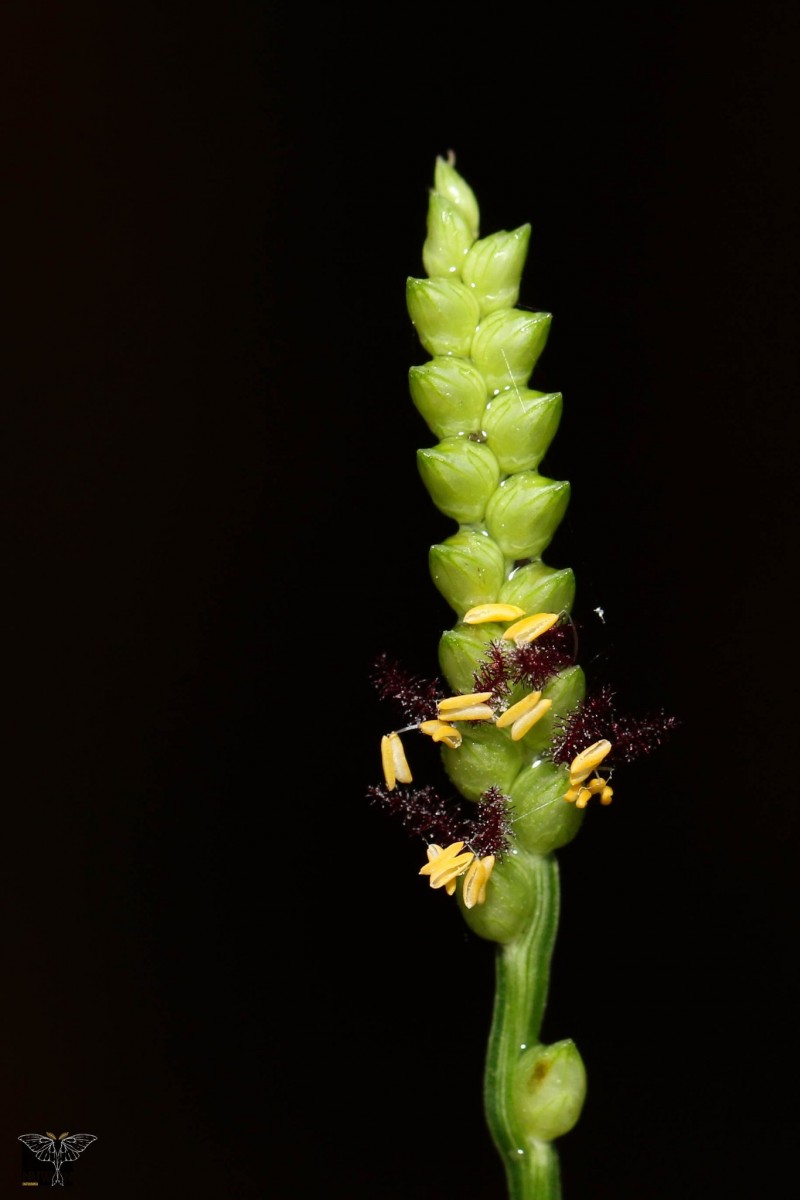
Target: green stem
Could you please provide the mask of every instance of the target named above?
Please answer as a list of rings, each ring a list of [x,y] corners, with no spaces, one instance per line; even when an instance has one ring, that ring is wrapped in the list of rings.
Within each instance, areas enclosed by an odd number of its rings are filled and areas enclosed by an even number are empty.
[[[535,885],[536,902],[527,927],[518,937],[498,948],[496,962],[496,990],[485,1072],[484,1100],[488,1126],[505,1168],[510,1200],[559,1200],[561,1194],[558,1155],[551,1143],[533,1137],[526,1132],[519,1118],[515,1094],[516,1071],[522,1052],[538,1044],[547,996],[550,963],[557,930],[559,911],[559,878],[557,862],[553,854],[526,856]]]

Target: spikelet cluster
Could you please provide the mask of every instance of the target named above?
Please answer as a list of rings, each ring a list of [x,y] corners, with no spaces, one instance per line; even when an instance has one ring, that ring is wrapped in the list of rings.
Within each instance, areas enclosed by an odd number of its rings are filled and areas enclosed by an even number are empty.
[[[520,285],[531,233],[529,224],[479,237],[479,204],[450,156],[437,158],[422,255],[425,275],[406,280],[407,310],[427,358],[409,369],[410,397],[436,442],[417,451],[418,472],[435,506],[456,525],[452,533],[428,551],[431,579],[454,613],[454,625],[441,634],[438,650],[440,677],[429,681],[408,674],[384,652],[374,664],[372,678],[382,700],[391,701],[406,723],[382,738],[384,785],[369,790],[369,798],[400,818],[406,828],[428,841],[428,862],[420,872],[453,895],[459,878],[471,879],[469,908],[486,901],[495,862],[500,875],[511,840],[517,854],[547,855],[575,837],[591,796],[608,805],[614,793],[607,777],[599,774],[656,746],[674,724],[662,714],[643,722],[617,714],[609,688],[588,698],[571,611],[576,588],[572,569],[547,564],[544,557],[569,505],[570,484],[546,475],[541,467],[561,419],[562,395],[531,388],[531,376],[548,338],[552,315],[519,307]],[[452,796],[418,784],[402,737],[417,730],[437,744]]]

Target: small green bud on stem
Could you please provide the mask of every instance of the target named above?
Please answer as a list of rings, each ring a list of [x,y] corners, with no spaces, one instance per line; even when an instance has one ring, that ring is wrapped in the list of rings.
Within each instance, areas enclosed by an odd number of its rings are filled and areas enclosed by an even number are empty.
[[[549,1046],[539,1045],[530,1047],[523,1052],[516,1066],[513,1093],[521,1127],[530,1138],[545,1141],[550,1141],[572,1130],[580,1115],[586,1095],[586,1073],[582,1059],[573,1041],[568,1038]]]

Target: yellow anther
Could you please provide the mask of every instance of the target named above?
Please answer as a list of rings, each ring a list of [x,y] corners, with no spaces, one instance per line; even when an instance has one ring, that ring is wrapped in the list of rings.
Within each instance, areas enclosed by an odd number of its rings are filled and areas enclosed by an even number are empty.
[[[578,808],[585,808],[592,794],[587,787],[579,785],[568,789],[564,796],[564,800],[575,803]]]
[[[448,895],[452,895],[456,888],[456,879],[465,872],[475,857],[471,851],[461,853],[464,845],[462,840],[443,848],[433,843],[427,847],[428,862],[420,869],[419,875],[429,875],[431,888],[444,887]]]
[[[580,752],[572,761],[569,769],[570,783],[574,786],[583,782],[595,768],[599,765],[612,749],[612,743],[605,739],[601,739]]]
[[[397,782],[412,783],[412,776],[399,735],[395,731],[381,738],[381,756],[384,776],[388,790],[393,790]]]
[[[552,705],[552,700],[548,698],[543,698],[525,714],[517,719],[513,724],[511,730],[511,741],[518,741],[545,715]]]
[[[502,638],[512,640],[519,646],[526,643],[533,641],[553,626],[559,620],[559,613],[537,613],[525,617],[509,626],[503,633]]]
[[[437,707],[438,717],[447,721],[466,721],[491,720],[495,717],[493,710],[485,703],[491,696],[492,692],[481,692],[450,697],[440,701]]]
[[[467,870],[464,876],[462,891],[462,897],[466,908],[470,909],[485,902],[486,894],[486,887],[495,864],[495,856],[489,855],[484,858],[476,857]]]
[[[545,714],[552,705],[552,699],[541,699],[541,691],[536,691],[529,694],[506,710],[496,721],[497,727],[503,728],[511,724],[511,738],[515,741],[520,740]]]
[[[564,797],[565,801],[574,802],[578,808],[585,808],[592,795],[599,795],[600,803],[604,805],[610,804],[613,796],[613,790],[604,779],[597,777],[586,784],[577,784],[569,788]]]
[[[465,613],[462,619],[464,623],[473,624],[508,621],[524,616],[525,610],[516,605],[497,603],[474,606]]]
[[[494,713],[492,708],[485,704],[480,704],[449,712],[446,714],[448,721],[492,721],[494,718]]]
[[[430,720],[422,722],[419,726],[420,731],[431,737],[434,742],[443,742],[451,748],[456,749],[461,745],[462,735],[456,727],[440,720]]]
[[[440,716],[444,715],[456,709],[466,706],[470,706],[482,703],[490,699],[492,692],[475,693],[451,696],[438,702],[437,708]]]
[[[513,724],[516,720],[523,716],[536,706],[541,697],[541,691],[533,691],[516,703],[504,711],[496,720],[496,727],[503,728]]]

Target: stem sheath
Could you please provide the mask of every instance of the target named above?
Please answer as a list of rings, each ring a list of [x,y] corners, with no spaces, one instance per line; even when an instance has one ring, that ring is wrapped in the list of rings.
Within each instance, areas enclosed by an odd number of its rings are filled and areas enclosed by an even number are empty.
[[[535,881],[535,903],[528,925],[518,937],[498,947],[496,962],[496,990],[485,1072],[484,1101],[488,1126],[505,1168],[510,1200],[561,1200],[560,1177],[557,1151],[551,1143],[531,1136],[525,1129],[516,1097],[517,1071],[521,1055],[538,1044],[547,996],[551,958],[557,931],[559,911],[559,881],[558,864],[553,854],[527,856],[529,870]]]

